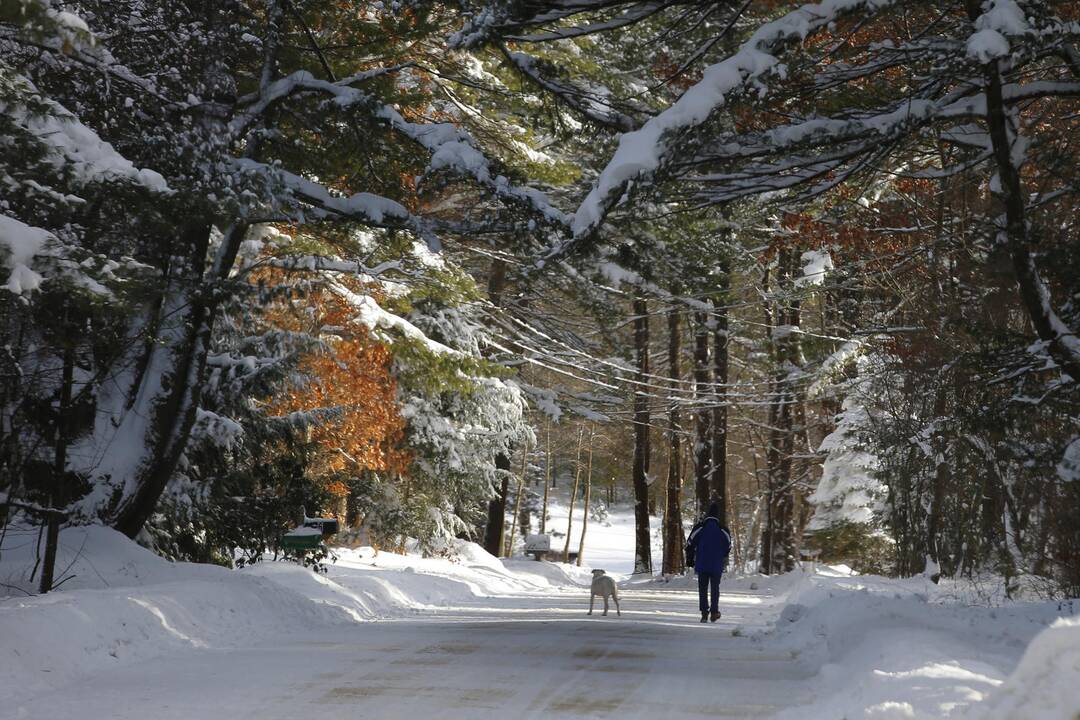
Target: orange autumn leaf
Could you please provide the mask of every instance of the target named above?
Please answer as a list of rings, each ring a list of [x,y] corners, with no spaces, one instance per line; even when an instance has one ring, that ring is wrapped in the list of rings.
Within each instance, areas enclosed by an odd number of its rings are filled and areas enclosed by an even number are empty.
[[[271,320],[281,328],[298,329],[309,322],[317,326],[307,331],[326,335],[324,347],[302,356],[298,369],[305,382],[268,400],[268,412],[275,417],[298,412],[322,412],[323,417],[309,428],[309,439],[323,450],[316,468],[316,475],[357,474],[363,470],[403,473],[410,461],[409,452],[401,447],[406,426],[397,401],[397,384],[391,372],[391,354],[387,345],[372,338],[367,328],[355,319],[355,313],[338,295],[326,290],[317,290],[305,298],[300,313],[294,305],[272,311]],[[325,490],[341,497],[349,492],[344,483],[336,479],[326,483]]]

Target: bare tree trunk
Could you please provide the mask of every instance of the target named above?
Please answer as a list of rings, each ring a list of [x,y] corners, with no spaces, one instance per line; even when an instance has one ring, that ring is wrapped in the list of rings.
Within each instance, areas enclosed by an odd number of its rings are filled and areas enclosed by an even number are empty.
[[[668,348],[669,374],[672,393],[669,399],[669,450],[667,488],[663,527],[663,574],[668,575],[681,573],[684,568],[683,546],[684,542],[681,512],[681,487],[682,483],[681,468],[680,417],[678,392],[681,378],[680,365],[680,308],[675,304],[668,310],[668,325],[669,341]]]
[[[780,456],[783,433],[780,427],[783,398],[779,384],[774,377],[770,384],[770,393],[768,447],[766,453],[766,488],[765,513],[762,523],[761,536],[762,546],[761,555],[762,573],[768,575],[778,571],[777,557],[779,529],[783,522],[783,504],[781,500]]]
[[[564,546],[563,557],[563,563],[569,563],[569,552],[571,540],[572,523],[572,519],[575,502],[579,486],[581,470],[581,454],[584,428],[579,426],[579,435],[577,447],[575,466],[574,482],[569,500],[567,533]]]
[[[518,521],[521,529],[520,531],[523,538],[532,533],[531,532],[531,514],[527,505],[523,503],[522,504]],[[523,485],[523,495],[528,495],[527,482]]]
[[[796,510],[792,472],[792,460],[794,441],[792,413],[795,400],[788,385],[781,394],[778,432],[779,448],[779,464],[774,478],[775,488],[774,496],[775,520],[773,525],[775,562],[773,567],[785,572],[794,569],[795,563],[794,551],[795,541],[794,534]]]
[[[775,497],[776,493],[775,478],[777,474],[779,446],[778,430],[780,391],[777,373],[775,369],[769,385],[768,426],[768,442],[766,450],[766,480],[764,508],[760,534],[761,548],[760,564],[762,573],[768,575],[774,573],[774,552],[776,517],[777,511]],[[773,301],[768,299],[770,272],[767,267],[763,274],[762,287],[767,295],[764,302],[765,330],[769,337],[770,354],[775,367],[779,367],[778,354],[773,334],[777,321]]]
[[[44,595],[53,589],[59,531],[62,515],[53,509],[62,504],[60,498],[64,477],[66,473],[68,433],[75,359],[74,348],[68,346],[64,348],[62,376],[58,409],[56,420],[56,438],[53,469],[50,477],[49,500],[49,511],[44,518],[47,524],[45,552],[39,587],[39,592]],[[65,325],[67,322],[67,309],[65,308]]]
[[[939,539],[945,492],[949,481],[950,471],[946,456],[947,441],[941,432],[937,432],[934,439],[935,461],[936,465],[931,498],[927,521],[926,546],[926,554],[939,569],[937,574],[931,576],[931,580],[935,583],[939,581],[941,573],[940,564],[942,559],[939,552]],[[942,418],[947,409],[947,386],[946,379],[943,374],[939,378],[939,385],[936,391],[934,410],[934,417]]]
[[[727,460],[727,440],[728,408],[727,388],[729,373],[728,345],[729,341],[728,302],[728,289],[730,278],[729,265],[724,261],[721,268],[722,276],[721,294],[713,301],[714,326],[713,371],[714,392],[712,422],[711,428],[713,435],[711,444],[712,458],[711,463],[710,500],[718,503],[720,514],[719,521],[726,526],[727,482],[726,464]]]
[[[504,544],[506,503],[509,487],[511,468],[510,458],[504,453],[496,453],[495,460],[496,469],[501,479],[499,483],[496,497],[489,501],[484,546],[487,551],[493,555],[500,556]]]
[[[652,572],[649,508],[649,483],[650,441],[649,432],[650,414],[648,393],[644,388],[649,382],[649,324],[647,302],[643,297],[635,297],[633,303],[634,323],[634,342],[636,362],[634,405],[634,433],[635,443],[632,473],[635,499],[635,574]]]
[[[509,538],[506,545],[505,556],[509,558],[513,556],[513,548],[518,520],[521,513],[522,503],[522,497],[526,490],[526,478],[528,454],[528,445],[524,444],[522,450],[522,461],[521,472],[515,500],[515,504]],[[523,533],[527,530],[523,528]]]
[[[796,532],[798,516],[795,476],[793,472],[796,432],[794,417],[799,399],[795,384],[797,380],[792,376],[802,368],[802,352],[798,333],[791,331],[801,325],[801,308],[797,298],[784,301],[782,314],[783,324],[786,329],[780,340],[779,346],[782,362],[781,402],[779,417],[780,444],[779,471],[777,478],[777,495],[778,523],[773,529],[778,532],[779,545],[773,548],[780,551],[779,566],[782,571],[789,572],[797,566],[798,540]],[[798,255],[791,250],[780,254],[783,260],[782,273],[778,274],[778,286],[780,290],[790,292]]]
[[[695,469],[695,497],[698,516],[702,515],[708,507],[710,500],[710,486],[713,474],[713,434],[712,425],[714,409],[709,406],[714,402],[714,390],[711,382],[709,362],[709,342],[707,314],[703,312],[694,312],[694,362],[695,400],[697,407],[695,414],[695,443],[694,447]]]
[[[501,477],[496,496],[489,501],[484,546],[489,553],[496,556],[501,554],[504,543],[506,503],[508,494],[511,463],[510,459],[505,453],[499,452],[495,458],[495,465]],[[492,263],[488,279],[488,296],[492,304],[497,307],[501,305],[501,298],[506,286],[506,262],[501,259],[494,259]]]
[[[794,569],[797,542],[795,532],[797,514],[792,473],[792,457],[794,450],[794,429],[793,416],[796,399],[792,375],[800,367],[800,352],[796,334],[793,330],[799,323],[800,315],[798,301],[782,298],[776,308],[769,306],[766,310],[766,325],[770,335],[774,367],[769,418],[769,445],[767,453],[768,493],[767,513],[762,534],[762,571],[767,574]],[[792,251],[786,247],[779,250],[777,261],[777,293],[782,294],[790,290],[794,257]]]
[[[593,443],[595,434],[595,430],[594,426],[590,426],[587,466],[582,529],[579,542],[579,548],[577,560],[577,565],[582,567],[585,545],[585,539],[588,523],[590,511],[591,493],[591,485],[593,453]]]
[[[546,428],[546,445],[545,468],[544,487],[542,509],[540,519],[539,534],[546,534],[546,520],[549,498],[549,489],[551,484],[552,462],[551,435],[550,420]]]
[[[156,342],[152,343],[138,382],[128,396],[134,399],[119,424],[112,426],[108,441],[97,445],[110,461],[97,466],[100,476],[108,475],[113,487],[123,487],[115,503],[111,503],[104,516],[114,528],[132,538],[137,535],[154,510],[186,447],[195,419],[214,315],[209,284],[202,279],[211,228],[209,223],[193,222],[184,226],[179,243],[185,254],[174,257],[169,280],[164,291],[155,330]]]

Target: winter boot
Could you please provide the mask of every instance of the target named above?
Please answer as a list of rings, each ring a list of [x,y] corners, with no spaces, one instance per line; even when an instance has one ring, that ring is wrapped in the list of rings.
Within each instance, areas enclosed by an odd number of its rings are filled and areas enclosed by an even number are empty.
[[[721,617],[721,612],[717,611],[710,614],[710,621],[714,623]],[[704,616],[704,612],[703,615],[702,622],[705,622]]]

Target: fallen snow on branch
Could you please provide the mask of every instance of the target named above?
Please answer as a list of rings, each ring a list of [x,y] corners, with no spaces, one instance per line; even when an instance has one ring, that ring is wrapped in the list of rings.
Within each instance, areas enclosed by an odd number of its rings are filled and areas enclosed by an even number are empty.
[[[439,355],[462,356],[459,351],[429,338],[424,332],[407,320],[382,308],[373,297],[354,292],[340,283],[330,283],[333,292],[343,298],[356,313],[355,319],[370,329],[394,330],[407,338],[423,345],[431,352]]]
[[[764,92],[761,80],[771,72],[784,77],[786,70],[774,53],[785,42],[804,39],[813,32],[833,22],[842,14],[863,8],[877,10],[891,4],[891,0],[826,0],[816,5],[808,4],[772,22],[762,25],[735,54],[707,68],[699,82],[687,90],[671,107],[648,121],[639,130],[622,135],[615,153],[574,215],[572,229],[575,238],[580,238],[594,231],[630,184],[636,180],[648,180],[663,164],[672,150],[676,136],[702,124],[734,94],[756,84]]]
[[[827,250],[820,249],[803,252],[801,258],[803,264],[802,271],[804,276],[797,278],[794,282],[796,287],[814,286],[823,284],[826,272],[834,269],[834,265],[830,254]]]
[[[42,276],[31,269],[32,260],[36,256],[44,252],[48,243],[57,241],[54,235],[43,229],[30,226],[12,217],[0,214],[0,251],[6,251],[6,258],[0,255],[0,261],[10,269],[10,273],[4,285],[0,287],[17,295],[30,292],[38,288],[42,281]]]
[[[306,71],[299,71],[266,86],[260,97],[231,123],[233,133],[241,134],[263,113],[273,105],[295,94],[318,93],[330,96],[330,103],[341,109],[363,109],[398,133],[421,146],[431,154],[427,172],[447,169],[472,178],[502,198],[525,203],[551,223],[568,225],[568,218],[550,203],[544,194],[533,189],[514,185],[505,176],[494,173],[489,160],[477,147],[469,134],[452,123],[416,123],[408,121],[394,108],[352,85],[367,80],[371,73],[354,76],[335,82],[318,79]]]
[[[77,181],[84,183],[127,181],[133,182],[153,192],[166,193],[172,192],[165,179],[153,170],[136,168],[133,163],[115,150],[112,146],[60,104],[39,94],[38,90],[28,79],[18,77],[19,89],[46,108],[45,112],[33,111],[19,102],[0,102],[0,114],[6,115],[9,120],[35,136],[47,150],[51,161],[72,173]]]

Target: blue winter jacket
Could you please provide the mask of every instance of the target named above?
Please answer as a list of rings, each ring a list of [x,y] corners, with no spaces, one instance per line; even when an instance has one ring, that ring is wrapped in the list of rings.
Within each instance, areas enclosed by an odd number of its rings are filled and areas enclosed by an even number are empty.
[[[696,550],[695,571],[699,574],[722,574],[726,565],[726,560],[731,548],[730,536],[727,530],[721,526],[718,519],[714,517],[707,517],[700,527],[691,533],[688,542],[693,544]]]

